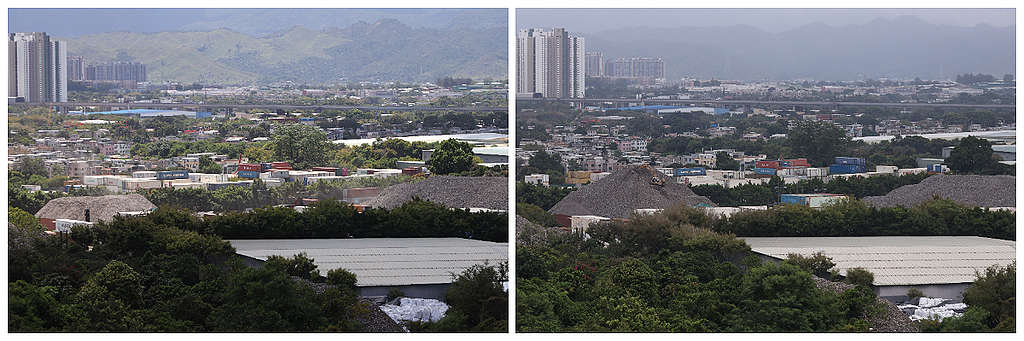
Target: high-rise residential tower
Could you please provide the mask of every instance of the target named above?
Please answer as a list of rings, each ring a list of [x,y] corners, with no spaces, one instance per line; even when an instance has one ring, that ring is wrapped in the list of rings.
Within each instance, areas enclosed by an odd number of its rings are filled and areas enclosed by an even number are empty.
[[[67,102],[68,71],[67,43],[63,41],[51,40],[49,36],[41,32],[11,33],[9,37],[9,97],[22,97],[27,102]]]
[[[586,52],[586,77],[600,77],[604,76],[604,60],[602,52]]]
[[[547,98],[581,98],[585,96],[586,55],[584,38],[570,35],[562,28],[555,28],[550,30],[532,29],[521,30],[517,36],[517,92],[525,94],[538,94]]]

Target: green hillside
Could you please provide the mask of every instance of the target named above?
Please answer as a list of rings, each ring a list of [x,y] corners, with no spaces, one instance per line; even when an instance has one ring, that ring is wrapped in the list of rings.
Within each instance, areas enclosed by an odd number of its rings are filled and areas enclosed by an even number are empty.
[[[412,28],[394,20],[382,20],[375,23],[361,22],[342,29],[313,30],[299,26],[267,36],[253,36],[225,29],[200,32],[133,33],[119,32],[98,34],[69,39],[69,54],[82,56],[90,63],[120,60],[146,63],[150,81],[169,81],[229,84],[247,84],[289,80],[294,82],[316,84],[372,80],[427,81],[446,76],[507,79],[507,36],[504,28]]]

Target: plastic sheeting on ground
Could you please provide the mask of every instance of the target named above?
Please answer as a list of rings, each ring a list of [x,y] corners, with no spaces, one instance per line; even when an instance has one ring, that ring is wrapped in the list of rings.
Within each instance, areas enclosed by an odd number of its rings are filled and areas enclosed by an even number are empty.
[[[904,304],[898,305],[898,308],[908,313],[910,319],[914,321],[929,319],[940,321],[946,318],[953,317],[957,317],[961,316],[968,306],[961,302],[954,302],[953,300],[942,298],[934,298],[922,297],[914,304]]]
[[[379,307],[390,317],[397,322],[407,321],[430,322],[436,322],[444,316],[449,307],[444,302],[434,299],[412,298],[403,297],[398,299],[398,304],[384,304]]]

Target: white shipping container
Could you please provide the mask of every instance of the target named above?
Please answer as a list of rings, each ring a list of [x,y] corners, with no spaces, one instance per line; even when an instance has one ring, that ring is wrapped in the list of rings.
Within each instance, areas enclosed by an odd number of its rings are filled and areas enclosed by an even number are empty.
[[[609,172],[601,172],[599,173],[592,173],[590,174],[590,178],[591,182],[594,182],[602,179],[610,174]],[[548,181],[547,177],[549,176],[545,174],[544,173],[545,179],[545,185],[547,186],[549,182]]]
[[[67,219],[55,219],[55,231],[60,232],[70,232],[73,227],[77,225],[87,226],[91,226],[94,224],[91,222],[81,221],[77,220]]]
[[[593,224],[603,221],[608,221],[611,219],[600,216],[596,216],[587,215],[583,216],[570,216],[570,226],[573,233],[586,233],[587,229]]]
[[[900,175],[917,174],[926,173],[928,169],[924,168],[906,168],[902,169],[898,169],[897,172]]]
[[[806,172],[806,176],[811,177],[823,177],[828,175],[828,169],[826,168],[807,168]]]
[[[885,173],[894,173],[898,170],[898,166],[879,165],[877,166],[876,167],[876,172]]]
[[[86,175],[88,176],[83,176],[83,184],[89,186],[100,186],[105,185],[104,179],[103,176],[90,176]]]
[[[191,182],[187,183],[173,183],[171,184],[172,188],[176,189],[191,188],[205,189],[206,187],[205,183],[194,182]]]
[[[137,171],[132,173],[132,177],[135,178],[156,178],[158,172],[154,171]]]

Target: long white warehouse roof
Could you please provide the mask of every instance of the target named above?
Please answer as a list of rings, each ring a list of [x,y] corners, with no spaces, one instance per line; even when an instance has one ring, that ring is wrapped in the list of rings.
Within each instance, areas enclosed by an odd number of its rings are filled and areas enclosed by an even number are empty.
[[[361,238],[357,239],[294,239],[228,240],[240,255],[262,260],[274,255],[290,257],[303,252],[313,259],[322,275],[333,269],[345,269],[357,275],[357,286],[389,286],[452,283],[452,273],[457,274],[476,264],[496,265],[508,260],[508,244],[457,238]]]
[[[881,236],[877,237],[749,237],[743,238],[754,252],[784,260],[790,254],[810,255],[820,251],[832,259],[840,273],[844,275],[848,269],[860,267],[874,273],[874,286],[970,283],[976,279],[975,272],[981,272],[993,265],[1006,266],[1016,259],[1015,241],[969,236]]]

